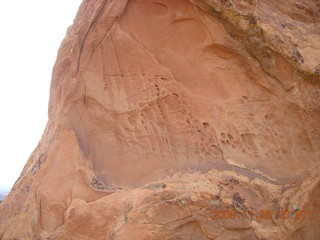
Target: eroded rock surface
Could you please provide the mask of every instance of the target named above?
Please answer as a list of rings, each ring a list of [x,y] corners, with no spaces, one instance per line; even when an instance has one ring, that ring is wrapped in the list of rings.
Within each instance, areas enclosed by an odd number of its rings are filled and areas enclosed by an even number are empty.
[[[48,125],[38,147],[34,150],[12,192],[0,206],[0,239],[247,239],[316,239],[320,234],[320,179],[319,175],[320,143],[320,15],[320,4],[316,1],[274,1],[128,0],[110,1],[83,1],[75,20],[60,48],[52,79]],[[214,218],[214,211],[236,212],[237,218]],[[261,218],[262,211],[271,211],[271,217]],[[286,220],[279,212],[288,212]],[[307,213],[301,218],[297,217],[300,212]]]

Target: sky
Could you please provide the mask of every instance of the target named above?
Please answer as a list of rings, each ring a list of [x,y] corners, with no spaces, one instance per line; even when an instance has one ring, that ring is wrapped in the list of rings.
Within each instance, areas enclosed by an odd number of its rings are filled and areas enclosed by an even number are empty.
[[[3,1],[1,3],[0,26],[1,31],[0,40],[0,137],[0,194],[8,192],[11,188],[19,176],[32,151],[34,150],[40,140],[48,119],[47,118],[50,85],[52,69],[56,59],[58,49],[66,33],[67,28],[71,25],[82,0],[27,0]]]

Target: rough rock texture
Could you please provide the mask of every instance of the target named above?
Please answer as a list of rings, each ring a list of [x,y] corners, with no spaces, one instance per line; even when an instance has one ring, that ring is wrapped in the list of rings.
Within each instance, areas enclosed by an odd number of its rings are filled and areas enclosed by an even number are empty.
[[[32,154],[11,193],[0,206],[0,239],[115,239],[119,240],[168,239],[267,240],[318,240],[320,235],[320,67],[320,3],[314,0],[173,0],[84,0],[75,20],[60,48],[53,73],[48,124],[41,141]],[[236,211],[237,219],[214,219],[214,211]],[[261,211],[272,211],[270,219],[260,218]],[[303,219],[296,219],[298,211],[307,211]],[[288,219],[279,216],[279,211],[289,211]],[[247,218],[244,211],[251,212],[252,218]]]

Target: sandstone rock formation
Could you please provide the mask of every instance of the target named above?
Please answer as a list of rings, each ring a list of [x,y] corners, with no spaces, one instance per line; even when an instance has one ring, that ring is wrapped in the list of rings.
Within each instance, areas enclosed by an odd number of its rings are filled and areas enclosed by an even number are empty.
[[[230,239],[315,240],[320,237],[320,84],[320,3],[314,0],[126,0],[84,0],[74,22],[60,48],[53,72],[48,123],[40,143],[31,155],[21,175],[10,194],[0,206],[0,239],[115,239],[119,240],[168,239]],[[214,214],[220,211],[236,213],[236,218],[221,216],[216,219]]]

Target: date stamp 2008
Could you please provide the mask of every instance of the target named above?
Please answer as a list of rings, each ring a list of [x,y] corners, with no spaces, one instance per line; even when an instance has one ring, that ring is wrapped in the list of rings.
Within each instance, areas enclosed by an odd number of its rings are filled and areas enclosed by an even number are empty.
[[[305,210],[297,210],[293,213],[289,213],[287,210],[281,211],[262,210],[257,212],[249,211],[238,212],[234,210],[224,210],[218,211],[214,210],[213,213],[212,219],[238,219],[242,217],[245,219],[252,221],[253,220],[257,220],[278,219],[292,219],[301,220],[305,219],[307,215],[307,211]]]

